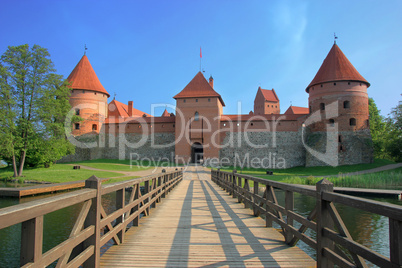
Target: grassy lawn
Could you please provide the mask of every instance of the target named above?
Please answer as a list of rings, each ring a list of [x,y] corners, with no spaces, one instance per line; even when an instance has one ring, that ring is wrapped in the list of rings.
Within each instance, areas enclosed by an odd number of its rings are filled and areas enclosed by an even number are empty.
[[[30,181],[43,181],[55,183],[74,181],[85,180],[94,175],[100,178],[104,178],[113,177],[123,176],[122,174],[113,172],[96,171],[81,169],[73,170],[73,166],[61,164],[56,164],[48,168],[25,168],[23,172],[24,177],[18,178],[21,181],[29,180]],[[12,168],[5,167],[7,168],[0,168],[0,179],[12,179],[13,173]]]
[[[99,169],[114,171],[123,171],[132,172],[150,169],[154,167],[154,163],[147,161],[143,161],[139,163],[133,160],[130,166],[130,160],[103,159],[97,160],[83,161],[75,162],[66,163],[68,164],[82,165]],[[168,162],[156,163],[164,167],[171,166],[175,166],[174,164]]]

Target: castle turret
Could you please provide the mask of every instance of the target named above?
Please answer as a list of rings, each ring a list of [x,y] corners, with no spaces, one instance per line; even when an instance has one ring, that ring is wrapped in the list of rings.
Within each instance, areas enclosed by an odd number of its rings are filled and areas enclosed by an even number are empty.
[[[67,79],[70,84],[70,88],[72,89],[70,100],[70,104],[75,111],[76,115],[80,116],[84,120],[74,124],[72,134],[75,135],[80,135],[88,133],[98,133],[107,115],[107,100],[110,96],[100,82],[86,55],[84,55],[68,77]]]
[[[212,76],[208,82],[202,73],[198,72],[195,76],[182,91],[173,97],[176,101],[176,121],[175,125],[176,139],[175,147],[176,161],[181,162],[187,162],[189,158],[193,162],[200,162],[202,159],[219,157],[219,148],[213,145],[220,142],[219,129],[219,120],[225,105],[220,95],[213,88],[213,81]]]
[[[368,98],[367,89],[370,85],[354,67],[335,43],[332,47],[320,68],[311,83],[307,86],[306,91],[309,95],[309,108],[311,121],[307,124],[311,133],[326,133],[327,152],[331,146],[333,154],[337,153],[338,165],[370,162],[372,158],[371,152],[369,144],[371,139],[369,132],[369,121]],[[310,141],[316,140],[315,149],[319,147],[324,151],[325,142],[323,137],[320,139],[316,137]],[[307,159],[307,165],[315,165],[315,163],[309,163],[309,159]],[[330,141],[335,143],[329,146]],[[320,141],[324,144],[319,145]]]

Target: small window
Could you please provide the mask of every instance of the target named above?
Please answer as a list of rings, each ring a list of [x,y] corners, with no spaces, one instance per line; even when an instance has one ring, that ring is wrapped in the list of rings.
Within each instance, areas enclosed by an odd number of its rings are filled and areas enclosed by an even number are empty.
[[[97,95],[97,92],[94,92],[94,95]]]
[[[240,126],[240,123],[237,123],[237,126]]]
[[[320,110],[325,110],[325,104],[324,103],[320,103]]]
[[[82,93],[85,93],[85,90],[83,90]]]
[[[195,112],[194,119],[194,121],[198,121],[199,119],[199,113],[197,112]]]
[[[208,98],[208,102],[212,101],[210,100],[212,99]]]
[[[226,126],[226,123],[224,123],[223,126]]]
[[[349,85],[352,83],[348,82],[348,86]]]
[[[183,101],[185,104],[186,100],[186,99],[184,99]]]
[[[321,89],[323,87],[322,83],[321,85]]]
[[[342,136],[340,134],[338,137],[338,142],[342,142]]]
[[[274,107],[277,108],[277,105]]]
[[[345,150],[343,145],[340,145],[339,147],[339,151],[341,152],[345,152],[343,151]]]
[[[350,126],[356,126],[356,119],[354,118],[350,118]]]
[[[92,125],[92,130],[95,131],[97,130],[97,125],[95,124]]]
[[[75,113],[78,117],[80,114],[80,109],[76,108],[78,109],[75,109]]]
[[[79,123],[75,123],[75,129],[78,130],[80,129],[80,124]]]
[[[335,85],[333,86],[336,86],[336,82],[332,83]]]
[[[196,99],[196,102],[198,102],[198,99]]]
[[[253,123],[251,123],[251,126],[253,126]]]
[[[335,122],[335,120],[333,119],[329,119],[329,122],[330,126],[334,126]]]
[[[343,105],[344,109],[346,109],[350,108],[350,102],[348,101],[344,101]]]

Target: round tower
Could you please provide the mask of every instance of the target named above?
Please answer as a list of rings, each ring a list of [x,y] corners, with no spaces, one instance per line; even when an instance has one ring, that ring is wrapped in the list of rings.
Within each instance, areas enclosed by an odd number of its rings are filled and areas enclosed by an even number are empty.
[[[331,49],[311,83],[307,86],[306,91],[309,95],[310,122],[307,126],[313,138],[310,138],[310,146],[321,153],[326,152],[328,158],[336,158],[335,162],[339,165],[363,163],[372,161],[372,150],[370,144],[371,138],[369,130],[369,119],[368,98],[367,89],[370,85],[354,67],[340,49],[335,42]],[[310,151],[307,155],[306,165],[310,166],[319,165],[316,158],[314,161]]]
[[[368,122],[369,117],[367,89],[370,85],[360,74],[354,67],[335,43],[312,81],[306,89],[309,94],[309,108],[311,114],[318,111],[322,114],[322,120],[310,127],[311,131],[326,131],[328,123],[330,125],[337,123],[338,127],[338,131],[352,131],[366,129],[370,128]]]
[[[84,120],[73,124],[73,129],[72,134],[76,136],[91,133],[98,133],[107,115],[107,100],[110,96],[100,82],[86,55],[84,55],[71,73],[67,79],[70,84],[70,88],[72,89],[70,99],[70,104],[76,115],[81,117]]]

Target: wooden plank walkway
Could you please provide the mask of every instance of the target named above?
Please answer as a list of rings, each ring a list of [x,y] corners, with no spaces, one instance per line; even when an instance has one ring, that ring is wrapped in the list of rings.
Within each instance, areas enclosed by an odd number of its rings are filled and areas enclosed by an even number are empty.
[[[210,172],[200,167],[189,167],[184,174],[184,179],[162,203],[158,204],[158,208],[151,210],[151,216],[141,219],[139,227],[133,227],[126,234],[126,238],[123,244],[111,247],[101,258],[101,267],[315,267],[317,263],[298,247],[289,247],[284,242],[283,236],[275,229],[265,227],[265,221],[258,217],[253,217],[251,209],[245,209],[243,204],[237,202],[210,180]]]

